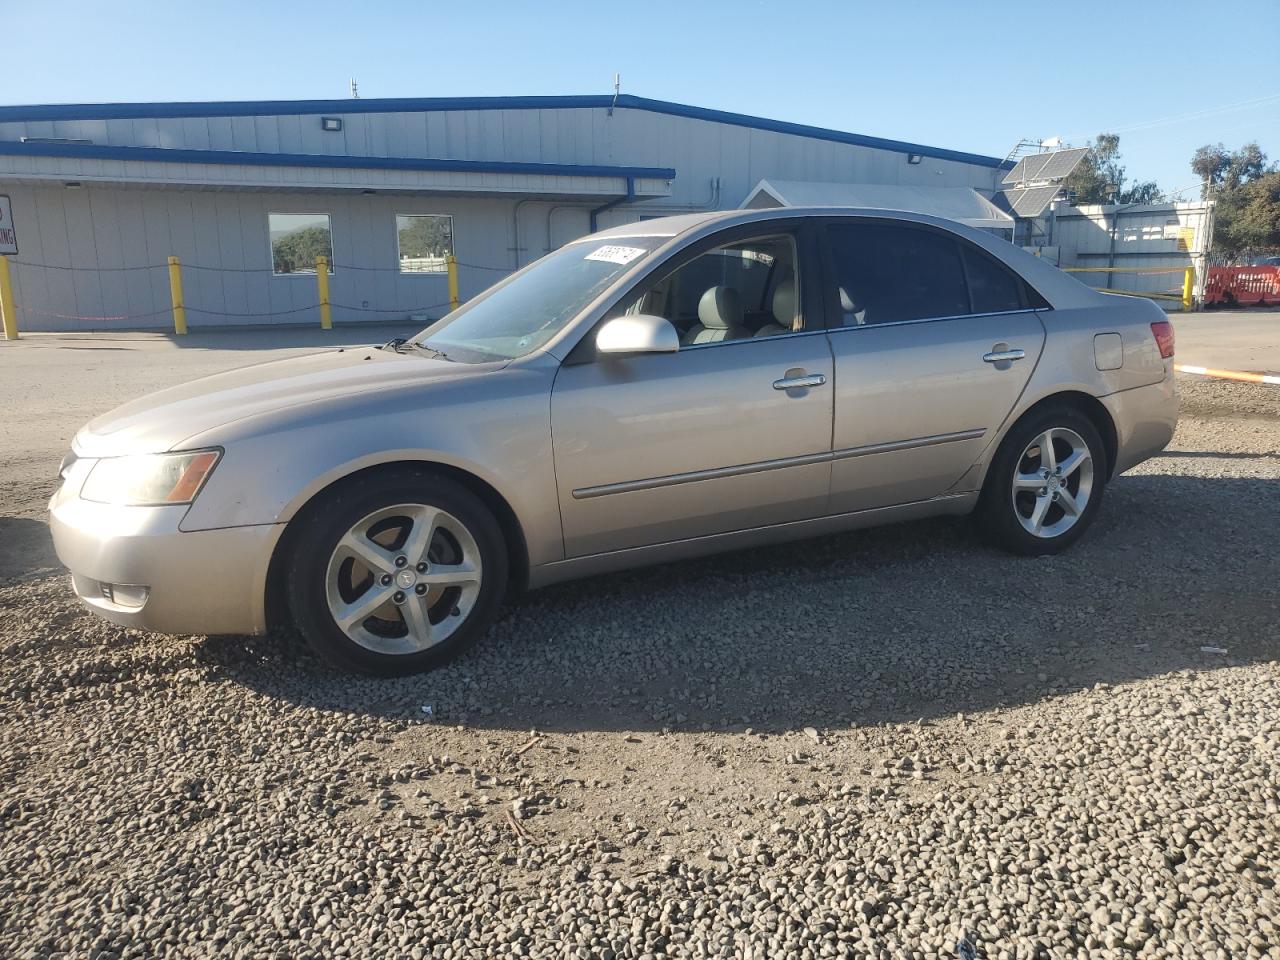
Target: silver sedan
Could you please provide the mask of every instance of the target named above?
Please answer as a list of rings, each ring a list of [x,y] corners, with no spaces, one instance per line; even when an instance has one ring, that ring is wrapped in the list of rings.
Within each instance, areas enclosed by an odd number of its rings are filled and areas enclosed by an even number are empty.
[[[175,633],[255,633],[292,620],[319,653],[345,668],[383,674],[406,674],[442,663],[484,633],[508,591],[629,567],[924,516],[974,513],[979,531],[1016,554],[1037,555],[1062,551],[1083,535],[1098,512],[1108,480],[1164,448],[1176,425],[1172,326],[1151,301],[1101,294],[994,236],[926,216],[878,211],[788,209],[694,215],[642,222],[582,238],[551,253],[405,341],[256,365],[152,394],[94,420],[76,436],[50,509],[55,546],[84,602],[115,623]]]

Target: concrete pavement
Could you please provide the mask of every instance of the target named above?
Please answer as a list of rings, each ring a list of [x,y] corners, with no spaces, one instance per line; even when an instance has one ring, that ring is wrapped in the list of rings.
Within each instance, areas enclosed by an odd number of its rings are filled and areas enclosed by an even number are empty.
[[[1190,314],[1171,314],[1170,318],[1174,324],[1176,339],[1176,359],[1179,363],[1235,371],[1261,373],[1280,373],[1280,311],[1259,309],[1247,311],[1212,311]]]

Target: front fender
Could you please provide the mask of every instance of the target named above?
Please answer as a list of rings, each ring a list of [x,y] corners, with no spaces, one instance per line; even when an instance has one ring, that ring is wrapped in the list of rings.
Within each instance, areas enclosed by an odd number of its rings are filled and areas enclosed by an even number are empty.
[[[187,440],[186,447],[222,446],[225,454],[182,522],[182,530],[200,530],[249,525],[286,523],[314,496],[338,480],[371,466],[399,462],[444,464],[480,478],[506,500],[520,522],[533,564],[563,560],[563,544],[551,451],[550,390],[553,375],[547,370],[528,368],[459,381],[411,396],[399,390],[377,402],[361,401],[345,411],[341,403],[326,403],[244,420]]]

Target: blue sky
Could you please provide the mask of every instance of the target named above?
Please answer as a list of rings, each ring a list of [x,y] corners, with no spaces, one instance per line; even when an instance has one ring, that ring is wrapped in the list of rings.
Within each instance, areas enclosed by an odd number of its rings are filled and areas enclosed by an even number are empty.
[[[1280,2],[1253,3],[1019,2],[782,2],[702,0],[632,2],[329,2],[135,0],[114,4],[81,0],[7,0],[5,7],[1,103],[322,98],[345,97],[353,75],[364,97],[607,93],[617,72],[628,93],[1003,157],[1018,138],[1063,136],[1080,144],[1101,130],[1119,132],[1127,172],[1171,190],[1195,186],[1188,159],[1198,144],[1221,141],[1233,148],[1254,138],[1273,159],[1280,159]]]

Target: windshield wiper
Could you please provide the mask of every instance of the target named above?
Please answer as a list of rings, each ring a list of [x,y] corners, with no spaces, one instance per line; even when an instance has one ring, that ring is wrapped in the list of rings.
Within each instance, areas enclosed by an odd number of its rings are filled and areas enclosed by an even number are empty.
[[[389,341],[378,348],[384,350],[389,349],[399,353],[401,346],[408,342],[405,338],[394,338]]]
[[[447,361],[451,360],[445,352],[424,342],[414,342],[411,346],[430,353],[439,359]]]

